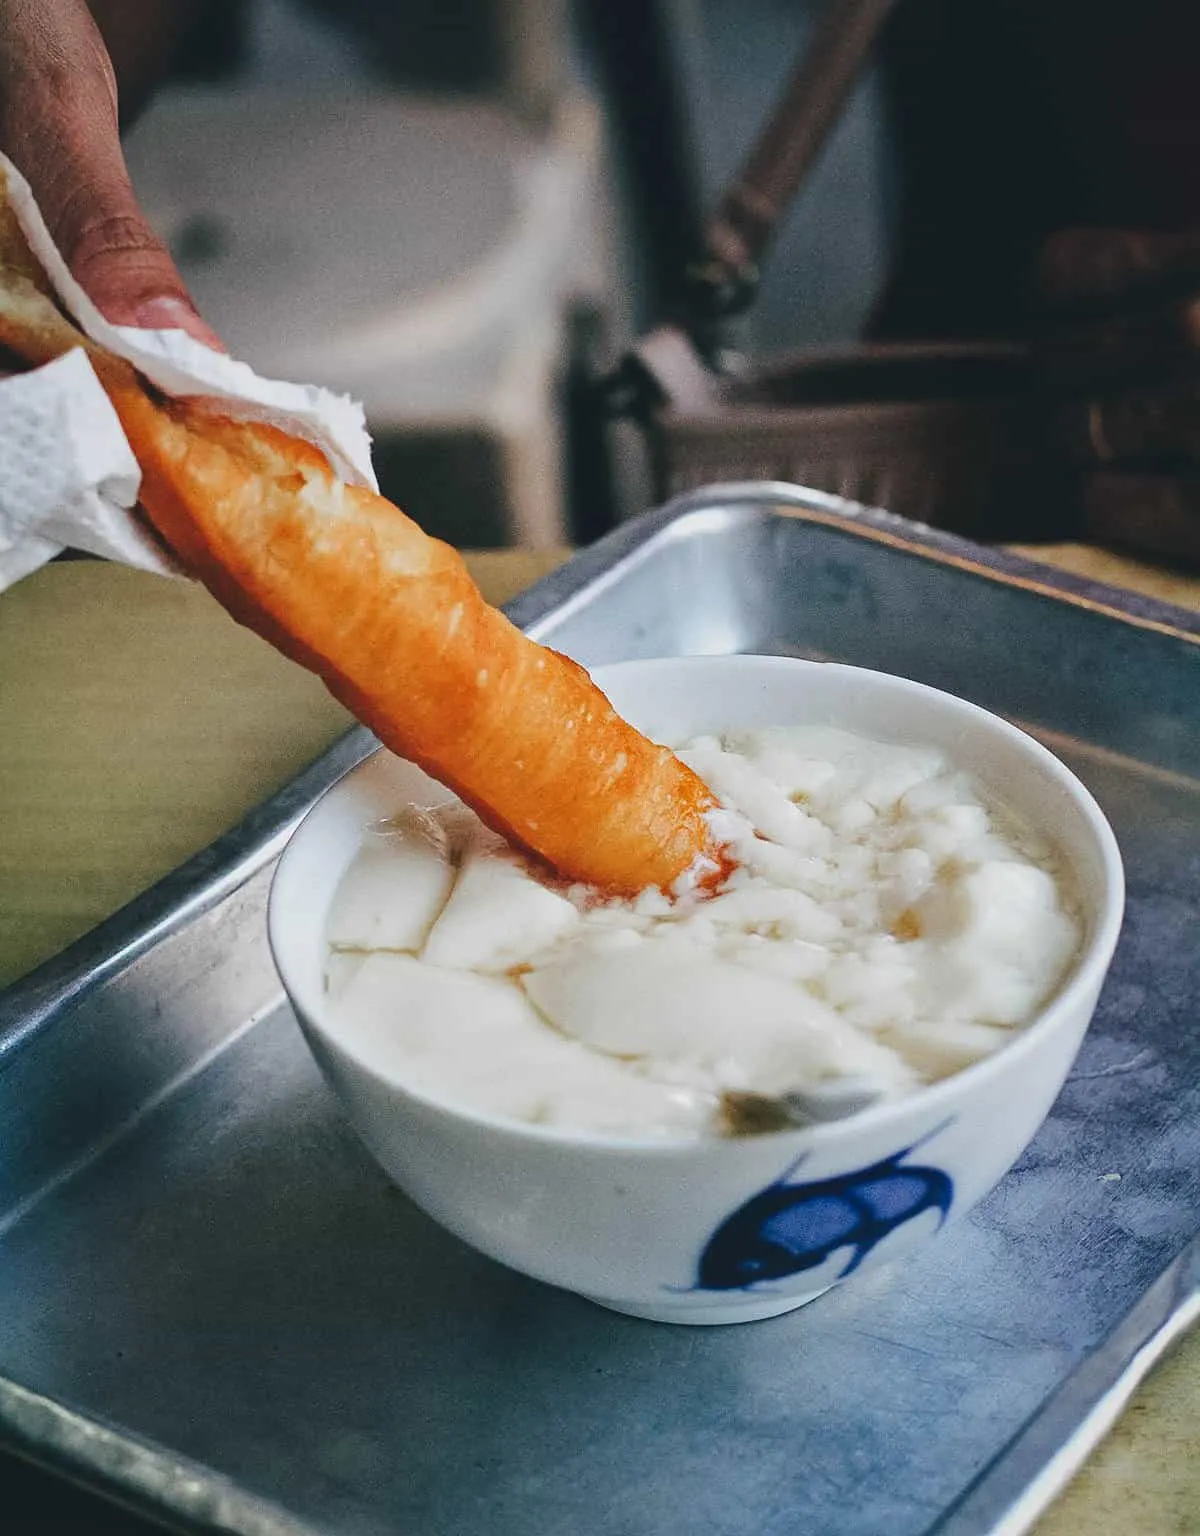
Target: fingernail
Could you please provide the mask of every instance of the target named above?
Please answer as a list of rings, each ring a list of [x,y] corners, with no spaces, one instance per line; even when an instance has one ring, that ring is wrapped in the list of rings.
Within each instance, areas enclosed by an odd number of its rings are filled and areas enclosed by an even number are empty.
[[[225,350],[215,333],[211,330],[190,305],[176,297],[168,295],[159,295],[142,301],[135,307],[132,324],[145,329],[181,329],[211,348],[218,350]]]
[[[134,312],[134,323],[144,328],[163,329],[170,328],[188,329],[200,319],[191,308],[176,297],[161,295],[140,301]]]

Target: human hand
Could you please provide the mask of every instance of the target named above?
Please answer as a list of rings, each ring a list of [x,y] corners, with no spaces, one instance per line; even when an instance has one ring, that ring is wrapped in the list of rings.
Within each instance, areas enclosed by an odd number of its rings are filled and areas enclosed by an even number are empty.
[[[0,0],[0,148],[29,180],[51,234],[75,278],[107,319],[119,325],[182,329],[210,347],[221,348],[220,340],[200,317],[166,248],[147,224],[133,191],[119,140],[117,79],[101,32],[83,0]],[[137,8],[138,0],[124,0],[126,13]],[[149,10],[163,8],[151,0]]]
[[[1200,563],[1200,233],[1084,229],[1064,231],[1046,243],[1035,278],[1042,325],[1039,345],[1052,397],[1057,399],[1060,439],[1082,471],[1082,533],[1104,543],[1123,545],[1162,559]]]

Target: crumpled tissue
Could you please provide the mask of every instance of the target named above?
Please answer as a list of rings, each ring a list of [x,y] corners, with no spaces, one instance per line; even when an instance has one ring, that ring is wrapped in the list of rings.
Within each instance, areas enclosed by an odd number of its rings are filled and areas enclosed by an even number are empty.
[[[0,380],[0,592],[69,547],[148,570],[178,574],[168,550],[135,510],[141,475],[122,428],[82,348],[41,367]],[[361,405],[321,388],[261,378],[244,363],[208,348],[181,330],[147,330],[110,324],[76,283],[51,238],[27,182],[2,153],[0,165],[11,205],[27,242],[45,270],[65,311],[89,338],[127,360],[165,394],[213,398],[225,414],[272,424],[319,447],[343,480],[377,489]]]

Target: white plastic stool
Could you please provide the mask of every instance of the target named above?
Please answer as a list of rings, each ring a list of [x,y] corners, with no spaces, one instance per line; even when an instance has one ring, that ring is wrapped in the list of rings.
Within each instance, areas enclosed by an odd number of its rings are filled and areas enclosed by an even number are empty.
[[[599,111],[583,93],[564,98],[547,131],[537,136],[501,106],[474,100],[436,101],[348,90],[292,91],[232,88],[167,92],[139,123],[126,145],[135,185],[151,220],[171,245],[200,308],[233,351],[266,375],[325,384],[363,400],[371,430],[381,441],[414,433],[446,442],[445,494],[452,496],[455,435],[469,433],[494,446],[502,529],[481,529],[479,540],[545,547],[566,540],[557,403],[571,304],[579,298],[605,303],[613,291]],[[419,515],[420,486],[391,485],[389,491]]]

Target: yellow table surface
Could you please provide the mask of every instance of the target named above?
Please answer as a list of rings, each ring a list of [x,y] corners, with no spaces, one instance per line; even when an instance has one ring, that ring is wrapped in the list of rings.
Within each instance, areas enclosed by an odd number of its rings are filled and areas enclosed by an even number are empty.
[[[327,747],[351,722],[315,681],[227,619],[204,592],[185,584],[90,561],[52,564],[0,597],[0,987],[68,943],[223,831]],[[1108,1439],[1038,1526],[1038,1536],[1200,1536],[1200,1339],[1197,1332],[1155,1371]],[[1200,581],[1075,545],[1026,552],[1092,578],[1126,585],[1200,611]],[[506,551],[469,557],[479,583],[494,601],[503,601],[559,562],[563,555]]]

